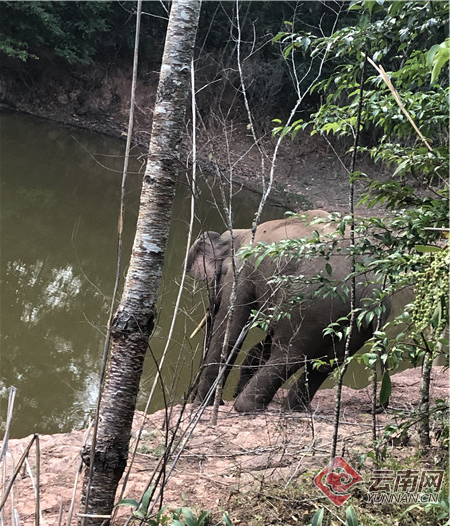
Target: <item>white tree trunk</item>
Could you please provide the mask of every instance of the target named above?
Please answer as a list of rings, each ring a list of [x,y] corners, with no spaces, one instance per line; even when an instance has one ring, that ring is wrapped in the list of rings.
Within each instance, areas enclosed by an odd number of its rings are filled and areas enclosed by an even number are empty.
[[[112,512],[116,490],[126,465],[133,418],[145,354],[154,325],[160,280],[161,276],[178,171],[182,165],[179,161],[179,149],[184,127],[184,121],[190,78],[190,65],[192,60],[201,2],[196,0],[173,0],[167,32],[154,113],[148,160],[143,181],[138,221],[131,259],[120,304],[111,325],[112,343],[111,357],[100,408],[100,417],[92,472],[89,478],[89,466],[86,470],[83,491],[83,512],[92,515],[108,515]],[[102,524],[105,519],[89,517],[84,520],[86,525]]]

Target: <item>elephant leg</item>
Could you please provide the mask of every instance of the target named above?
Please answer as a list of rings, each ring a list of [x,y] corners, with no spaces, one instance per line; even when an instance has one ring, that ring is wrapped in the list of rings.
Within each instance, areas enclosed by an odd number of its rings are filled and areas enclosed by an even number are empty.
[[[268,361],[259,368],[236,399],[234,405],[235,410],[239,412],[248,412],[264,410],[273,398],[277,391],[283,384],[301,365],[300,363],[290,363],[286,360],[281,360],[279,356],[274,356],[274,349],[272,344],[272,352]]]
[[[302,374],[291,388],[283,404],[286,409],[302,411],[308,409],[309,405],[317,391],[335,368],[337,365],[322,365],[318,368],[313,368],[312,363],[309,361],[306,365]],[[367,327],[353,333],[350,345],[349,356],[353,356],[373,334],[372,327]],[[341,341],[326,345],[321,354],[331,359],[337,357],[341,365],[345,350],[345,342]]]
[[[312,399],[320,387],[334,368],[323,366],[318,369],[313,369],[311,363],[308,363],[300,377],[296,381],[289,391],[287,396],[283,402],[283,407],[288,410],[302,411],[307,410]]]
[[[248,352],[241,366],[241,371],[239,380],[235,390],[234,397],[236,398],[243,390],[245,386],[259,369],[262,366],[266,363],[270,356],[272,337],[270,333],[268,333],[264,341],[251,348]]]

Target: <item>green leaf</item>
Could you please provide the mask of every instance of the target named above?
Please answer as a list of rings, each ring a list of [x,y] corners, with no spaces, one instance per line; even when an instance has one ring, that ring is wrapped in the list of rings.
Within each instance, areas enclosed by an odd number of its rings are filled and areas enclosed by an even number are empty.
[[[426,59],[427,64],[429,68],[432,68],[432,72],[431,83],[435,83],[443,67],[450,59],[450,39],[445,39],[447,40],[439,45],[435,45],[428,51]]]
[[[208,520],[210,516],[210,512],[206,511],[203,511],[199,516],[196,523],[197,525],[198,526],[203,526]]]
[[[222,521],[224,525],[225,526],[233,526],[233,524],[227,512],[224,512],[223,516],[222,517]]]
[[[305,36],[304,38],[303,36],[301,40],[302,44],[302,45],[305,50],[305,52],[308,48],[311,42],[311,39],[309,37]]]
[[[432,84],[436,82],[437,78],[438,78],[443,67],[449,60],[449,51],[448,49],[445,53],[441,53],[435,57],[434,65],[432,71],[431,82]]]
[[[136,510],[139,506],[139,504],[136,500],[132,499],[121,499],[115,506],[115,507],[124,506],[131,506],[135,508]]]
[[[365,8],[369,11],[370,15],[371,14],[376,2],[374,1],[376,0],[366,0],[364,3]]]
[[[370,458],[375,461],[375,455],[374,451],[369,451],[369,452],[362,453],[358,459],[358,462],[359,466],[362,466],[367,458]]]
[[[434,58],[440,46],[439,44],[436,44],[432,46],[427,53],[426,57],[426,61],[427,65],[432,70]]]
[[[325,266],[326,271],[329,276],[333,275],[332,274],[332,268],[330,264],[328,262]]]
[[[380,392],[379,398],[380,404],[383,404],[387,402],[391,396],[392,388],[390,377],[389,373],[386,370],[383,375]]]
[[[147,513],[150,500],[151,496],[153,492],[153,485],[146,490],[146,491],[143,496],[142,501],[140,508]]]
[[[285,50],[283,53],[284,58],[287,59],[289,55],[293,49],[293,44],[290,44]]]
[[[320,508],[322,509],[317,510],[312,520],[311,526],[322,526],[323,522],[324,512],[324,508]]]
[[[266,256],[266,253],[264,253],[258,257],[255,262],[255,268],[258,268],[261,263]]]
[[[278,41],[282,38],[286,36],[286,32],[280,32],[272,39],[272,43],[276,43]]]
[[[359,526],[359,522],[357,517],[356,512],[352,505],[351,505],[347,508],[346,513],[346,526]]]
[[[415,250],[420,253],[438,252],[442,252],[442,250],[440,247],[425,245],[415,245]]]
[[[393,17],[404,7],[402,2],[391,2],[389,7],[390,15]]]

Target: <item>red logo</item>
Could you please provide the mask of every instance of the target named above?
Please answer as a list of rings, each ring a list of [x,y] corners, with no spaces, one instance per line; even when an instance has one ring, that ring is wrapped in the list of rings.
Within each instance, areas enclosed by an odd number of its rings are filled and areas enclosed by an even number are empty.
[[[341,457],[335,457],[314,479],[315,484],[335,505],[340,506],[350,497],[348,490],[355,484],[363,481],[362,477]]]

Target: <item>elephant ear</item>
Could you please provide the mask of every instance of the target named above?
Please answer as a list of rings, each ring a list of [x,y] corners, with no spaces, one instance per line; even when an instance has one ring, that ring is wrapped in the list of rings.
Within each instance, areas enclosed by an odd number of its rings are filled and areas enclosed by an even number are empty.
[[[187,271],[195,278],[199,280],[206,280],[210,282],[217,278],[220,274],[222,269],[222,264],[229,251],[229,244],[222,241],[220,236],[217,232],[209,231],[204,233],[192,246],[189,251],[186,267]]]

